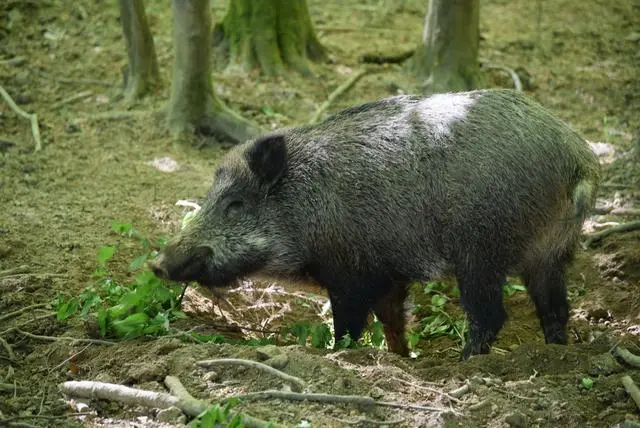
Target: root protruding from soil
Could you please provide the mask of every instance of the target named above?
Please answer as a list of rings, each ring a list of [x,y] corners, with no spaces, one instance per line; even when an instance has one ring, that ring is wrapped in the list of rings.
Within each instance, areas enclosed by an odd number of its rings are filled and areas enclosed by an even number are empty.
[[[213,367],[219,365],[241,365],[255,368],[280,378],[289,383],[296,392],[302,391],[306,386],[306,382],[300,378],[290,375],[265,364],[255,361],[249,360],[228,358],[228,359],[205,360],[197,362],[198,366],[206,368]]]
[[[613,234],[633,231],[636,230],[640,230],[640,220],[638,221],[633,221],[621,224],[617,226],[606,229],[599,232],[587,235],[587,239],[583,244],[583,249],[588,249],[590,246],[606,237],[607,237]]]

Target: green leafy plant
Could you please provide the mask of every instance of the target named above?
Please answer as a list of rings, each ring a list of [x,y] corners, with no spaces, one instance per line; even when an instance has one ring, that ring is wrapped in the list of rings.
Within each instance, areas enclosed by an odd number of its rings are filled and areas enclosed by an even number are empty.
[[[133,282],[119,282],[109,267],[109,263],[117,254],[120,245],[100,247],[97,253],[97,267],[92,276],[93,281],[81,291],[77,297],[56,296],[54,303],[58,320],[65,320],[75,316],[85,317],[95,315],[101,336],[106,337],[128,338],[143,335],[157,335],[167,332],[170,320],[186,316],[178,310],[179,300],[182,293],[182,285],[164,283],[143,265],[154,254],[154,243],[134,228],[131,224],[116,222],[111,226],[113,231],[123,237],[136,240],[142,247],[143,253],[129,263],[129,270],[137,273]],[[155,245],[160,247],[165,244],[163,240],[158,240]]]
[[[244,428],[244,425],[242,421],[242,414],[238,412],[232,415],[230,409],[236,405],[238,400],[234,398],[230,398],[224,406],[217,405],[213,406],[202,413],[188,424],[188,428],[210,428],[218,426],[224,426],[230,428]]]
[[[520,284],[507,282],[507,283],[503,284],[502,288],[503,292],[503,295],[509,297],[517,293],[524,292],[526,291],[526,287]]]

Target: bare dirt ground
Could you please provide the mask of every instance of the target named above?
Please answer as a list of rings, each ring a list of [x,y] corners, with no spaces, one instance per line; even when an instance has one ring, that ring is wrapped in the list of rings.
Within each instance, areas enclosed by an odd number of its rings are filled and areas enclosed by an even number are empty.
[[[152,236],[175,232],[183,212],[176,200],[203,198],[210,183],[212,168],[224,150],[204,138],[193,145],[174,145],[161,120],[148,113],[117,120],[99,119],[100,112],[124,111],[120,75],[127,58],[115,3],[96,0],[9,0],[0,4],[0,83],[24,110],[38,114],[44,149],[36,153],[29,124],[0,101],[0,271],[27,264],[31,274],[0,278],[0,317],[30,305],[50,303],[58,293],[75,294],[91,281],[98,247],[122,242],[112,269],[126,279],[127,265],[138,249],[110,232],[114,219],[130,223]],[[336,352],[295,345],[278,348],[286,357],[284,371],[305,380],[313,392],[366,395],[382,401],[431,406],[433,410],[291,402],[274,399],[248,402],[236,406],[252,415],[293,426],[307,420],[314,427],[358,425],[375,426],[374,419],[394,426],[587,427],[639,426],[640,414],[619,380],[629,374],[640,385],[640,373],[610,356],[616,343],[640,354],[640,232],[613,235],[579,253],[569,272],[571,345],[546,347],[532,306],[524,292],[506,298],[509,321],[491,353],[459,363],[456,342],[446,338],[419,342],[417,359],[404,359],[380,349],[366,348]],[[636,0],[605,1],[559,0],[544,3],[540,13],[534,1],[485,0],[481,7],[481,61],[517,69],[528,93],[559,115],[591,142],[609,144],[615,151],[603,151],[606,187],[601,190],[599,206],[640,207],[640,167],[627,154],[640,124],[640,3]],[[79,409],[76,402],[64,401],[56,386],[66,380],[100,380],[162,392],[165,375],[177,376],[195,397],[213,400],[240,393],[281,388],[281,381],[249,368],[225,367],[208,374],[195,365],[196,360],[227,357],[256,359],[259,348],[244,345],[188,343],[177,337],[123,341],[111,347],[63,341],[48,342],[19,333],[14,327],[36,335],[82,337],[90,334],[80,321],[56,322],[46,308],[34,308],[0,322],[0,336],[13,348],[14,358],[0,345],[0,383],[15,386],[0,390],[0,421],[33,414],[44,418],[12,420],[37,426],[157,426],[154,410],[94,400],[87,402],[94,414],[77,417],[62,416]],[[268,79],[255,74],[215,73],[216,91],[230,106],[268,129],[306,122],[331,91],[362,67],[358,60],[363,53],[396,54],[413,48],[421,39],[425,2],[309,1],[310,10],[321,41],[329,49],[333,62],[316,66],[317,78]],[[213,303],[208,296],[191,289],[184,302],[189,317],[178,325],[185,330],[198,327],[233,338],[263,337],[263,333],[219,327],[231,322],[271,330],[303,318],[318,321],[326,298],[321,290],[284,288],[273,284],[248,284],[226,296],[232,306]],[[173,59],[169,2],[147,2],[147,9],[164,82],[157,92],[132,108],[150,113],[167,105]],[[395,65],[386,72],[366,76],[329,111],[411,89],[412,81]],[[509,76],[498,69],[486,70],[490,86],[512,86]],[[178,170],[162,171],[149,162],[168,156],[177,162]],[[628,219],[610,216],[592,216],[588,226]],[[443,394],[469,383],[471,391],[454,399]],[[92,92],[76,102],[55,104],[84,90]],[[216,19],[222,18],[226,3],[213,1]],[[455,298],[446,310],[460,314]],[[587,376],[594,381],[590,389],[582,383]]]

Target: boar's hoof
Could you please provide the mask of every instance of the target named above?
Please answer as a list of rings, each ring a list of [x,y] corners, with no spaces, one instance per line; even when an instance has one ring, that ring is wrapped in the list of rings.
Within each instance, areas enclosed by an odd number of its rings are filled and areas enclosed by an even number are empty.
[[[460,361],[463,361],[474,355],[483,354],[488,354],[490,351],[490,345],[487,343],[476,343],[468,342],[463,349],[460,357]]]

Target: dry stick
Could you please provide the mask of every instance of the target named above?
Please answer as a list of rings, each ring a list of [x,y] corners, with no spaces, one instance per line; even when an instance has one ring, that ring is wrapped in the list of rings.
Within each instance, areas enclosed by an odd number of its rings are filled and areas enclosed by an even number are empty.
[[[291,384],[297,392],[302,391],[306,386],[306,382],[298,377],[292,376],[265,364],[256,361],[230,358],[228,359],[219,359],[198,361],[197,363],[200,367],[207,368],[218,365],[242,365],[255,368],[278,377]]]
[[[614,355],[620,358],[627,364],[635,368],[640,368],[640,356],[636,355],[632,353],[624,347],[619,347],[617,346],[614,350]]]
[[[416,384],[396,377],[392,377],[392,379],[401,383],[412,386],[418,389],[420,389],[441,395],[457,403],[459,403],[461,400],[452,395],[440,390],[426,386]]]
[[[309,122],[310,124],[314,124],[318,122],[321,116],[336,99],[351,88],[361,78],[365,75],[371,72],[372,70],[365,68],[359,71],[332,92],[324,103],[317,109],[312,117]]]
[[[470,392],[471,392],[471,384],[467,383],[456,389],[449,392],[449,395],[458,398]]]
[[[31,319],[26,321],[25,322],[18,325],[10,328],[1,332],[0,333],[0,337],[3,336],[8,333],[19,329],[31,323],[45,319],[56,315],[56,313],[52,312],[45,314]]]
[[[186,407],[181,409],[184,413],[194,417],[198,415],[209,408],[211,406],[195,398],[188,392],[177,377],[171,376],[166,376],[164,383],[174,396],[178,397]],[[281,426],[274,423],[270,423],[253,417],[246,414],[241,413],[240,416],[242,419],[243,424],[249,428],[265,428],[269,426],[273,427],[277,427]],[[186,410],[201,410],[196,413],[190,413]],[[230,412],[232,417],[236,416],[237,412]]]
[[[388,421],[383,421],[373,420],[363,416],[359,417],[354,420],[346,420],[331,416],[329,416],[333,419],[343,424],[348,425],[370,424],[373,425],[396,425],[401,423],[405,421],[404,417],[399,419]]]
[[[6,351],[8,355],[10,360],[15,360],[16,358],[15,353],[14,353],[12,348],[6,341],[6,340],[1,337],[0,338],[0,344]]]
[[[146,115],[147,114],[151,114],[154,112],[143,110],[134,110],[130,111],[111,111],[89,115],[84,116],[74,120],[77,122],[92,121],[105,120],[122,120]]]
[[[71,341],[79,343],[89,343],[105,345],[114,345],[117,343],[109,341],[94,339],[82,338],[78,338],[62,336],[47,336],[37,335],[23,331],[19,329],[16,329],[16,332],[27,337],[40,340],[49,341]]]
[[[116,384],[88,381],[67,381],[58,385],[61,392],[69,396],[84,398],[110,400],[129,405],[164,409],[175,406],[189,416],[196,417],[211,406],[206,403],[198,400],[188,393],[177,378],[169,376],[165,379],[165,383],[176,396],[163,392],[156,392],[123,386]],[[265,428],[270,424],[258,419],[242,415],[244,424],[248,427]],[[272,428],[280,425],[271,424]]]
[[[512,69],[502,65],[498,64],[484,64],[483,67],[489,69],[499,69],[504,71],[508,73],[513,81],[515,89],[518,91],[522,91],[523,89],[522,83],[519,77],[516,72]]]
[[[594,233],[587,235],[587,239],[582,245],[584,249],[588,249],[593,243],[597,242],[606,237],[612,234],[618,233],[627,232],[640,229],[640,221],[632,221],[630,222],[624,223],[617,226]]]
[[[23,265],[1,271],[0,272],[0,278],[8,276],[17,274],[28,273],[30,269],[28,265]]]
[[[0,316],[0,321],[3,321],[21,314],[27,311],[38,308],[49,306],[48,302],[42,304],[36,304],[28,306],[16,311]]]
[[[638,408],[640,410],[640,390],[635,384],[633,380],[630,376],[626,375],[621,378],[622,384],[627,392],[633,400]]]
[[[449,412],[452,410],[438,407],[426,406],[377,401],[372,398],[367,396],[349,395],[338,395],[319,393],[301,393],[273,390],[267,390],[263,391],[253,392],[232,397],[242,400],[255,400],[274,398],[295,401],[308,401],[324,403],[345,403],[371,407],[376,406],[409,409],[442,412]],[[230,400],[229,398],[222,401]]]
[[[37,118],[37,114],[34,113],[32,114],[27,113],[19,107],[17,105],[11,97],[5,90],[1,85],[0,87],[0,95],[9,105],[14,112],[24,118],[29,120],[31,124],[31,128],[34,139],[36,143],[35,150],[36,152],[40,150],[42,146]]]
[[[93,93],[92,91],[84,91],[79,93],[78,93],[60,101],[55,103],[51,106],[51,110],[56,110],[66,104],[72,103],[81,99],[86,98],[94,94]]]

